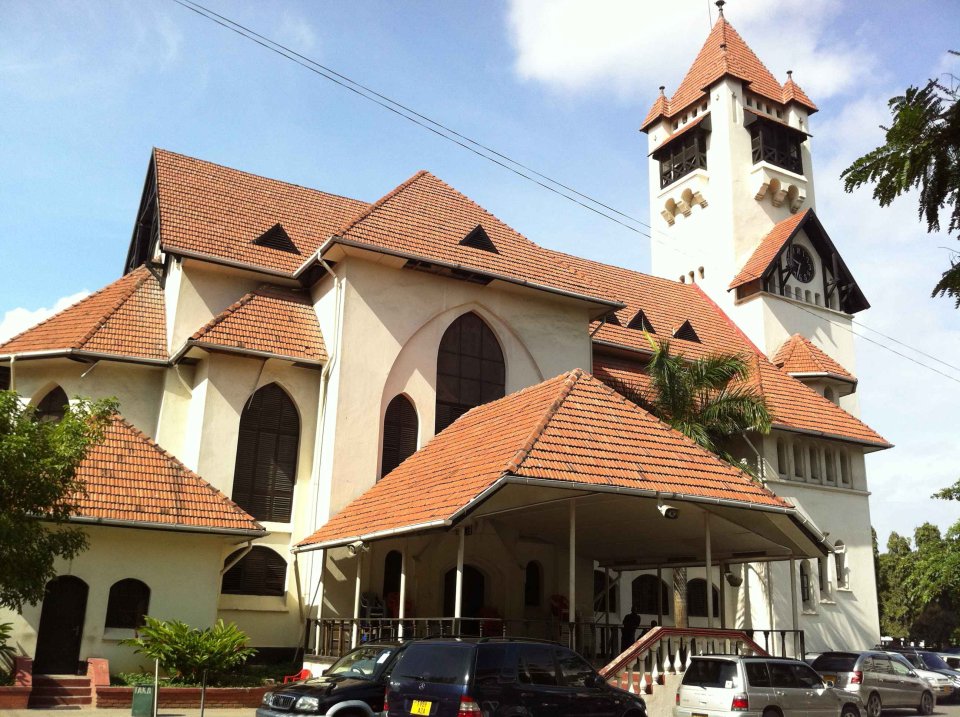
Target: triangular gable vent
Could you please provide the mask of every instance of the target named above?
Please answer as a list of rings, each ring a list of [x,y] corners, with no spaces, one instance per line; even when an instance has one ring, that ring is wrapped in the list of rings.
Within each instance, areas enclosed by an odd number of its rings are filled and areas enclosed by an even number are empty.
[[[652,334],[656,333],[651,323],[645,315],[644,310],[639,310],[630,321],[627,326],[630,329],[642,330]]]
[[[674,333],[674,338],[701,343],[699,337],[693,328],[689,320],[686,320]]]
[[[479,224],[458,243],[463,246],[468,246],[477,249],[494,253],[499,253],[496,247],[482,226]]]
[[[253,241],[254,244],[271,248],[277,250],[297,254],[301,254],[281,224],[277,223]]]

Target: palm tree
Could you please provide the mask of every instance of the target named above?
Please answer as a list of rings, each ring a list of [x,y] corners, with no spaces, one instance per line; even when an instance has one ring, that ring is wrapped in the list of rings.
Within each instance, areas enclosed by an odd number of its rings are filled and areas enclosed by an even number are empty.
[[[740,355],[712,354],[702,358],[690,359],[671,353],[669,341],[658,342],[648,335],[653,351],[647,370],[650,386],[645,389],[615,378],[607,382],[612,388],[722,459],[756,477],[753,468],[737,461],[728,451],[730,440],[749,432],[770,433],[772,418],[762,395],[745,383],[751,369],[748,361]],[[674,623],[679,627],[687,627],[687,577],[685,568],[674,569]],[[708,580],[707,601],[712,599],[712,581]]]

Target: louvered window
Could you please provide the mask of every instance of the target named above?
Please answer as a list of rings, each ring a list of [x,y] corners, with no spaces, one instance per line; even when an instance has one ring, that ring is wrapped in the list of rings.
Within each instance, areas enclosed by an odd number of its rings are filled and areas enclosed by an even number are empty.
[[[0,366],[0,390],[10,390],[11,375],[11,371],[9,367],[4,366]]]
[[[299,445],[300,421],[295,405],[286,393],[277,384],[270,384],[258,390],[247,403],[241,416],[232,497],[237,504],[258,520],[289,522],[291,515]]]
[[[699,337],[689,321],[685,321],[676,331],[674,334],[674,338],[700,343]]]
[[[639,576],[632,581],[632,603],[636,612],[645,615],[658,615],[662,608],[664,614],[669,614],[669,608],[670,596],[666,583],[654,576],[648,574]]]
[[[689,617],[707,617],[707,583],[705,579],[696,578],[689,581],[687,585],[688,613]],[[712,588],[712,600],[713,616],[719,616],[719,591],[715,584]]]
[[[106,628],[136,629],[144,624],[144,616],[148,613],[150,596],[150,588],[140,580],[130,578],[118,581],[110,587],[105,623]]]
[[[494,253],[499,253],[489,236],[482,226],[478,224],[475,228],[468,233],[459,243],[463,246],[467,246],[489,252]]]
[[[640,330],[653,334],[655,333],[654,328],[646,316],[643,310],[639,310],[634,316],[628,324],[628,328]]]
[[[441,339],[438,355],[437,374],[437,398],[435,432],[440,432],[473,407],[501,398],[505,395],[505,367],[502,351],[494,334],[478,315],[468,312],[452,323]]]
[[[277,223],[253,241],[254,244],[290,253],[301,254],[281,224]]]
[[[61,387],[57,386],[44,396],[44,398],[38,403],[35,414],[37,419],[43,421],[52,421],[56,422],[62,420],[69,402],[67,395]]]
[[[221,593],[228,594],[274,596],[284,596],[285,586],[287,563],[275,550],[260,546],[254,546],[251,551],[223,575]],[[230,555],[224,564],[228,565],[242,553],[242,549]]]
[[[417,450],[418,420],[414,405],[403,395],[397,395],[390,402],[387,408],[384,419],[382,459],[381,464],[381,477],[385,476],[398,466]]]

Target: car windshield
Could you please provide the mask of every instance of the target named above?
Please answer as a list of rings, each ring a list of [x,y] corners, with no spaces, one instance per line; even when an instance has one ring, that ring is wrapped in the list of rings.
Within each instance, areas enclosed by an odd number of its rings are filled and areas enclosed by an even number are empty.
[[[812,664],[813,669],[821,673],[825,671],[844,672],[852,672],[858,656],[854,654],[827,653],[816,658]]]
[[[380,646],[364,646],[350,652],[342,657],[324,672],[324,676],[345,675],[370,678],[376,671],[378,667],[388,661],[396,648]]]
[[[934,670],[951,669],[947,663],[937,654],[930,652],[922,652],[920,655],[924,664],[927,669]]]
[[[703,687],[732,689],[738,687],[737,668],[734,662],[722,660],[694,660],[683,676],[682,684]]]

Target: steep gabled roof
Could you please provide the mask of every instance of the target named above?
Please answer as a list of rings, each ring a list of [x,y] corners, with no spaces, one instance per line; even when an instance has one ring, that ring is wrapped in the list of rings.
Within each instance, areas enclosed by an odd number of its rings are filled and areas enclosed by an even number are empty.
[[[157,193],[161,247],[170,253],[198,256],[290,275],[341,225],[368,206],[363,202],[256,175],[156,148],[153,155]],[[294,252],[254,242],[278,224],[296,248]]]
[[[662,96],[658,97],[643,123],[641,129],[646,130],[661,117],[672,117],[698,102],[706,96],[705,89],[724,76],[733,76],[748,83],[750,91],[778,103],[785,104],[792,101],[803,105],[811,112],[818,111],[816,107],[790,77],[786,85],[781,85],[721,13],[692,65],[669,101]]]
[[[551,260],[550,254],[464,195],[428,172],[420,171],[379,200],[336,232],[333,242],[392,254],[430,264],[574,296],[601,303],[610,303],[595,294],[592,286],[570,266]],[[463,238],[478,226],[482,227],[496,251],[489,251],[462,243]]]
[[[469,411],[299,545],[323,544],[407,527],[449,524],[503,479],[515,477],[555,482],[558,487],[590,484],[669,493],[682,497],[727,499],[757,507],[790,508],[788,504],[732,466],[714,456],[582,370],[577,369]]]
[[[163,528],[257,535],[266,532],[261,525],[226,496],[190,470],[151,439],[117,414],[107,428],[104,440],[90,449],[78,469],[76,477],[84,482],[85,491],[76,497],[78,507],[75,517],[78,521]]]
[[[799,334],[794,334],[778,349],[772,361],[774,365],[791,375],[815,376],[820,375],[839,379],[855,383],[857,379],[840,364],[809,340]]]
[[[75,354],[105,354],[121,358],[165,361],[168,357],[166,345],[166,316],[163,290],[155,276],[146,267],[140,267],[78,302],[0,345],[0,355],[21,354],[36,352],[59,352]]]
[[[811,209],[796,213],[777,223],[761,241],[727,288],[732,289],[762,277],[777,258],[785,244],[797,233]]]
[[[265,286],[247,294],[222,312],[192,336],[189,343],[203,347],[268,354],[296,361],[319,363],[327,360],[327,353],[316,313],[308,295],[300,291]]]

